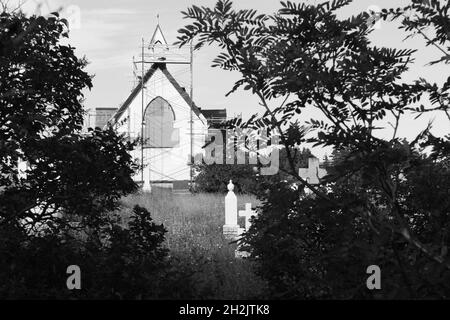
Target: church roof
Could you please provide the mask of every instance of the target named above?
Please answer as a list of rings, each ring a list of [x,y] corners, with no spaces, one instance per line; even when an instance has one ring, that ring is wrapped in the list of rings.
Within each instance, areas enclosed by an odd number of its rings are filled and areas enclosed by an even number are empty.
[[[201,109],[201,112],[207,120],[210,125],[220,124],[226,121],[227,119],[227,110],[225,109]]]
[[[221,119],[226,120],[227,116],[227,110],[225,109],[202,109],[201,111],[205,117],[205,118],[214,120],[215,119]]]
[[[188,105],[192,107],[193,112],[199,117],[202,114],[199,108],[197,107],[188,94],[180,85],[168,70],[165,63],[154,63],[144,76],[144,83],[147,83],[152,77],[156,71],[156,70],[160,69],[177,91],[182,97]],[[117,123],[123,114],[138,95],[141,91],[141,83],[139,83],[132,91],[130,95],[115,114],[111,121],[113,125]]]

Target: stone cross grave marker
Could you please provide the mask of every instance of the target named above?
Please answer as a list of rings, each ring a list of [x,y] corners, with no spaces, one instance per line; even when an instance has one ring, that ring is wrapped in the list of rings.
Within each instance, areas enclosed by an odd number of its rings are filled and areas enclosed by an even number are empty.
[[[239,212],[239,216],[244,217],[245,217],[245,228],[240,228],[239,231],[239,237],[243,235],[247,230],[248,232],[251,226],[251,221],[250,221],[252,217],[257,215],[256,211],[252,210],[252,205],[251,203],[247,203],[245,209],[246,210],[240,210]],[[250,253],[244,250],[242,250],[242,245],[241,241],[238,241],[238,246],[235,251],[235,258],[248,258],[250,255]]]
[[[256,211],[252,210],[252,205],[251,203],[247,203],[245,209],[246,210],[240,210],[239,212],[239,216],[244,217],[245,217],[245,231],[247,231],[250,229],[251,225],[250,219],[257,214],[254,212]]]
[[[245,258],[250,256],[250,253],[245,251],[241,251],[242,245],[240,238],[244,233],[250,229],[251,225],[250,219],[251,221],[252,216],[256,216],[256,212],[252,210],[252,206],[251,203],[247,203],[245,209],[238,211],[237,201],[237,197],[234,193],[234,185],[230,179],[228,186],[228,193],[225,199],[225,224],[223,227],[223,233],[226,239],[230,240],[237,241],[238,245],[235,251],[235,258]],[[245,228],[240,228],[238,224],[238,216],[245,217]]]

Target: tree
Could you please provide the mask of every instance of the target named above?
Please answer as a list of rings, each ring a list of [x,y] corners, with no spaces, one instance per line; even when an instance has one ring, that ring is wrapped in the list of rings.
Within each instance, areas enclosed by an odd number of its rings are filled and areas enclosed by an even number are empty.
[[[427,1],[419,0],[411,0],[411,4],[403,8],[389,9],[384,9],[379,17],[385,20],[401,20],[401,27],[399,27],[409,33],[408,37],[419,35],[426,40],[426,46],[433,46],[443,55],[439,60],[430,62],[430,65],[442,63],[450,64],[450,55],[449,50],[444,47],[450,40],[450,20],[449,13],[450,7],[449,3],[443,4],[436,0]],[[441,86],[429,83],[426,79],[421,78],[419,82],[426,88],[426,92],[430,95],[430,107],[422,105],[414,110],[418,113],[418,117],[427,112],[443,112],[450,121],[449,105],[448,102],[450,98],[450,76],[445,83]],[[427,30],[432,29],[433,36],[427,35]]]
[[[203,161],[195,167],[197,174],[195,178],[195,187],[196,191],[217,193],[215,192],[227,192],[228,181],[232,180],[236,187],[236,191],[240,193],[250,193],[254,194],[266,190],[266,186],[275,180],[284,179],[293,179],[290,175],[285,173],[289,171],[289,162],[286,149],[285,147],[278,151],[278,169],[276,174],[270,175],[260,175],[261,169],[264,166],[258,157],[260,150],[266,148],[268,143],[266,137],[261,135],[256,131],[242,130],[241,123],[241,119],[237,118],[220,124],[215,126],[214,130],[219,130],[224,140],[213,147],[218,146],[223,152],[222,163],[207,164]],[[307,128],[301,126],[297,123],[293,123],[286,133],[286,135],[290,141],[290,153],[294,161],[294,165],[297,172],[300,167],[308,167],[308,158],[313,156],[310,150],[306,148],[301,149],[297,139],[308,132]],[[206,145],[209,146],[215,144],[216,136]],[[256,156],[251,163],[250,157],[252,152]],[[234,153],[229,151],[234,147]],[[233,156],[231,163],[229,158]],[[237,156],[240,151],[241,155]]]
[[[196,166],[197,173],[195,180],[196,191],[211,193],[223,192],[227,192],[227,184],[231,179],[236,187],[234,190],[240,193],[250,193],[255,195],[264,190],[274,181],[286,179],[291,179],[291,177],[285,173],[289,168],[289,164],[286,149],[279,150],[279,167],[281,168],[276,175],[260,175],[261,164],[254,165],[246,164],[236,164],[238,159],[234,159],[234,164],[226,164],[226,156],[222,164],[209,164],[202,163]],[[308,167],[308,159],[313,156],[310,150],[306,148],[292,147],[291,150],[297,172],[300,167]],[[246,162],[248,162],[248,152],[243,152],[246,156]],[[236,146],[236,148],[241,147],[243,146]]]
[[[134,145],[114,133],[112,129],[104,131],[95,130],[85,134],[80,133],[83,124],[82,89],[91,88],[91,77],[83,70],[87,62],[75,56],[73,47],[60,44],[60,38],[68,36],[65,20],[59,19],[57,12],[48,18],[35,16],[28,18],[19,12],[11,13],[4,11],[0,16],[0,80],[0,156],[1,160],[0,175],[0,222],[24,227],[25,222],[29,231],[46,223],[60,222],[61,214],[69,214],[92,218],[115,208],[121,196],[135,191],[137,187],[131,177],[136,168],[128,152]],[[18,161],[27,162],[26,178],[18,174]]]
[[[6,230],[7,225],[0,224],[3,240],[0,245],[0,295],[1,299],[155,299],[164,294],[170,296],[170,289],[165,285],[166,269],[170,266],[167,257],[167,251],[163,246],[167,230],[161,225],[155,224],[146,209],[136,206],[131,214],[127,227],[119,226],[111,217],[109,227],[105,223],[94,239],[91,235],[83,241],[79,236],[67,232],[51,233],[31,238],[19,230]],[[75,264],[81,269],[82,283],[81,290],[69,291],[65,285],[68,276],[66,272],[67,267]]]
[[[252,229],[245,238],[255,259],[260,261],[262,274],[271,284],[273,295],[293,298],[406,297],[449,296],[449,287],[437,280],[449,278],[450,262],[447,257],[448,233],[446,222],[449,211],[448,202],[441,199],[448,194],[448,180],[435,179],[441,192],[434,193],[419,186],[420,172],[426,168],[432,178],[439,172],[445,178],[448,173],[448,138],[433,137],[428,126],[414,141],[408,142],[397,137],[398,125],[404,115],[413,111],[422,114],[431,109],[413,107],[430,91],[430,86],[422,81],[406,84],[400,80],[412,63],[414,50],[399,50],[372,46],[368,38],[372,30],[367,21],[370,17],[365,12],[346,19],[338,19],[336,11],[349,4],[350,0],[333,0],[317,5],[282,2],[280,11],[273,15],[258,14],[255,10],[233,10],[231,1],[219,0],[214,8],[192,6],[183,15],[194,22],[181,29],[178,44],[183,45],[197,39],[196,48],[216,43],[222,51],[213,62],[213,66],[238,72],[241,76],[229,93],[241,87],[258,97],[265,113],[261,116],[254,115],[243,126],[278,131],[289,162],[288,170],[282,169],[294,179],[273,184],[269,193],[261,194],[263,205]],[[318,186],[313,186],[299,176],[291,148],[307,141],[318,146],[330,146],[341,154],[341,159],[334,162],[332,173]],[[381,263],[393,285],[378,295],[368,292],[363,278],[367,265]],[[415,0],[413,7],[427,16],[431,11],[421,7],[435,7],[434,22],[438,28],[448,28],[448,5],[440,7],[434,2],[419,5]],[[387,125],[390,117],[395,120],[392,138],[381,138],[378,131]],[[313,138],[307,138],[305,132],[294,128],[294,122],[300,119],[308,126]],[[322,115],[314,119],[301,119],[304,108],[312,108]],[[422,196],[418,202],[410,196],[419,190],[436,206],[429,207]],[[432,96],[431,103],[446,101],[444,95]],[[303,197],[303,188],[309,188],[315,197]],[[448,33],[439,29],[438,38],[448,40]],[[435,150],[430,156],[423,152],[427,146]]]
[[[258,194],[259,191],[266,189],[267,185],[274,181],[282,179],[290,179],[290,177],[283,172],[279,172],[275,175],[264,176],[260,174],[258,166],[240,164],[216,164],[208,165],[204,163],[196,166],[197,174],[195,179],[196,191],[211,193],[215,193],[219,192],[223,193],[227,192],[227,185],[229,180],[232,180],[236,187],[236,192],[241,193],[245,193]],[[308,167],[308,157],[313,156],[310,150],[305,148],[301,150],[293,147],[292,151],[296,164],[296,168],[304,167]],[[281,162],[280,167],[285,168],[289,167],[285,149],[281,149],[279,157]]]
[[[83,121],[82,90],[92,88],[91,78],[84,70],[87,61],[76,57],[73,47],[61,44],[61,38],[67,36],[66,22],[55,13],[46,18],[38,16],[27,17],[19,11],[11,12],[3,11],[0,16],[0,234],[2,239],[0,247],[0,296],[4,298],[124,298],[157,297],[164,286],[157,283],[165,277],[163,270],[167,265],[167,251],[162,247],[166,231],[164,226],[155,224],[146,209],[136,207],[131,215],[131,222],[119,227],[114,211],[120,207],[120,198],[137,190],[137,185],[132,179],[137,167],[129,153],[135,145],[119,135],[111,128],[81,133]],[[84,291],[72,292],[66,288],[66,267],[75,264],[79,265],[84,275]],[[19,172],[19,162],[27,163],[25,172]]]

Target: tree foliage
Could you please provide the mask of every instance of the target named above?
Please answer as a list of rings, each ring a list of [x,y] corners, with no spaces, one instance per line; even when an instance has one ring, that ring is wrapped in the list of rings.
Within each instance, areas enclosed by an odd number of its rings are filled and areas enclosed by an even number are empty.
[[[427,46],[433,46],[443,55],[439,60],[431,61],[430,66],[441,63],[450,64],[450,51],[448,46],[450,39],[450,19],[449,15],[450,9],[450,2],[445,4],[435,0],[412,0],[410,5],[403,8],[391,9],[384,9],[380,17],[386,20],[400,20],[401,25],[401,29],[408,33],[408,38],[418,35],[424,39]],[[444,84],[440,86],[434,83],[430,83],[425,79],[422,78],[417,81],[425,87],[430,97],[430,106],[421,105],[415,108],[418,117],[427,112],[439,111],[444,113],[450,121],[449,105],[450,97],[450,77],[448,77]]]
[[[61,38],[67,36],[66,21],[59,19],[57,12],[47,18],[35,16],[28,18],[21,13],[3,12],[0,16],[1,29],[0,34],[0,90],[2,94],[0,98],[0,156],[1,160],[0,175],[0,222],[26,226],[31,230],[45,223],[51,224],[60,220],[63,214],[75,215],[92,218],[115,208],[120,197],[136,190],[136,186],[130,177],[136,168],[128,152],[134,146],[108,128],[105,132],[97,130],[81,135],[84,113],[82,104],[83,90],[92,86],[90,76],[83,70],[87,62],[75,56],[73,47],[61,44]],[[19,161],[27,164],[26,171],[19,174]]]
[[[230,93],[242,88],[257,96],[264,112],[250,118],[243,126],[263,128],[281,133],[281,143],[285,148],[292,180],[273,182],[269,193],[261,194],[263,205],[253,227],[245,238],[254,259],[260,262],[262,275],[270,281],[273,297],[306,298],[362,298],[447,297],[450,291],[447,285],[450,269],[447,249],[449,244],[447,223],[449,212],[448,165],[449,136],[437,138],[430,133],[431,124],[412,142],[398,137],[398,128],[403,118],[413,113],[423,114],[429,111],[448,111],[446,83],[442,89],[421,80],[409,83],[401,80],[412,64],[414,51],[372,46],[369,39],[372,28],[368,22],[370,15],[364,12],[347,18],[338,18],[337,10],[352,2],[344,0],[327,1],[317,5],[282,1],[280,11],[272,15],[260,15],[254,10],[234,10],[231,1],[219,0],[214,8],[193,6],[183,15],[194,22],[180,30],[179,44],[183,45],[195,39],[197,48],[216,43],[222,51],[213,62],[213,66],[241,74]],[[330,146],[337,152],[328,176],[316,187],[299,177],[291,147],[307,142],[323,147]],[[413,0],[411,7],[419,14],[414,23],[420,28],[428,25],[437,29],[436,36],[429,44],[448,40],[448,5],[438,6],[437,1],[421,2]],[[371,264],[381,265],[386,285],[381,292],[369,292],[365,286],[366,268]],[[386,129],[393,118],[392,137],[380,135],[381,129]],[[303,116],[305,108],[315,110],[318,118],[307,119]],[[429,104],[440,104],[434,108],[415,106],[429,96]],[[300,121],[295,140],[291,138],[293,124]],[[385,16],[395,15],[403,9],[382,11]],[[314,196],[304,197],[304,188],[310,189]],[[306,125],[308,129],[308,136],[299,130]],[[430,181],[437,184],[431,188]]]
[[[110,217],[109,224],[94,234],[89,234],[82,239],[79,234],[69,233],[62,229],[57,233],[48,233],[39,237],[30,238],[21,229],[14,229],[4,224],[0,225],[1,235],[8,235],[0,245],[0,298],[5,299],[157,299],[163,294],[170,295],[170,291],[163,280],[166,274],[165,268],[169,268],[167,257],[167,250],[162,247],[166,231],[164,226],[155,224],[146,209],[136,206],[127,225],[120,226]],[[81,290],[70,291],[66,286],[67,275],[66,270],[69,265],[78,265],[81,271]]]
[[[73,298],[123,299],[156,298],[164,294],[170,296],[170,290],[166,288],[167,250],[163,248],[166,230],[153,222],[148,211],[139,207],[135,208],[128,223],[122,223],[113,213],[119,208],[121,197],[136,191],[137,187],[132,178],[137,167],[129,153],[135,145],[111,129],[81,132],[84,114],[82,102],[83,90],[92,88],[91,78],[84,70],[87,61],[76,57],[73,47],[62,44],[61,39],[67,35],[66,22],[55,13],[46,18],[38,16],[26,17],[23,13],[3,11],[0,15],[0,233],[2,240],[0,246],[0,297],[9,299],[26,298],[54,299]],[[79,265],[82,273],[82,291],[70,291],[66,286],[66,268],[71,265]],[[19,167],[19,163],[26,163],[26,168]]]

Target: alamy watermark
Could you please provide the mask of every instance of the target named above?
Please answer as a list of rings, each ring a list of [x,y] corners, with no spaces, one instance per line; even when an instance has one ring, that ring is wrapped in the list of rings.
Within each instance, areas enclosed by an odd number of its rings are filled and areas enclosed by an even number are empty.
[[[381,270],[379,266],[375,265],[372,265],[367,268],[366,273],[370,275],[366,281],[366,285],[369,290],[381,290]]]
[[[70,5],[63,9],[62,13],[61,11],[61,16],[66,19],[68,23],[68,27],[70,30],[74,30],[81,29],[81,10],[79,6],[75,5]]]
[[[211,141],[205,147],[205,154],[199,154],[194,157],[194,164],[200,164],[204,163],[208,165],[216,164],[239,165],[259,165],[261,168],[260,173],[263,175],[274,175],[278,173],[279,169],[279,135],[275,133],[269,135],[265,129],[257,130],[236,128],[238,129],[210,129],[209,134]]]
[[[76,30],[81,29],[82,25],[81,21],[82,15],[81,8],[77,5],[71,4],[66,6],[58,5],[60,1],[34,0],[33,2],[29,2],[20,0],[18,2],[19,7],[25,7],[25,9],[31,9],[35,15],[41,15],[46,16],[50,15],[55,12],[57,12],[61,18],[67,20],[67,26],[69,30]]]
[[[382,13],[386,13],[387,11],[386,9],[382,10],[379,6],[375,5],[370,5],[366,10],[366,11],[369,15],[369,17],[366,22],[366,23],[369,27],[373,27],[375,29],[381,29],[382,25]],[[410,8],[409,9],[403,12],[402,15],[405,19],[410,20],[408,19],[418,18],[418,16],[414,15],[414,9]],[[422,5],[426,6],[430,6],[430,0],[424,0],[420,1]],[[419,5],[419,2],[415,3]]]
[[[70,275],[67,279],[66,284],[67,288],[70,290],[81,290],[81,270],[79,266],[77,265],[71,265],[67,267],[66,273]]]

